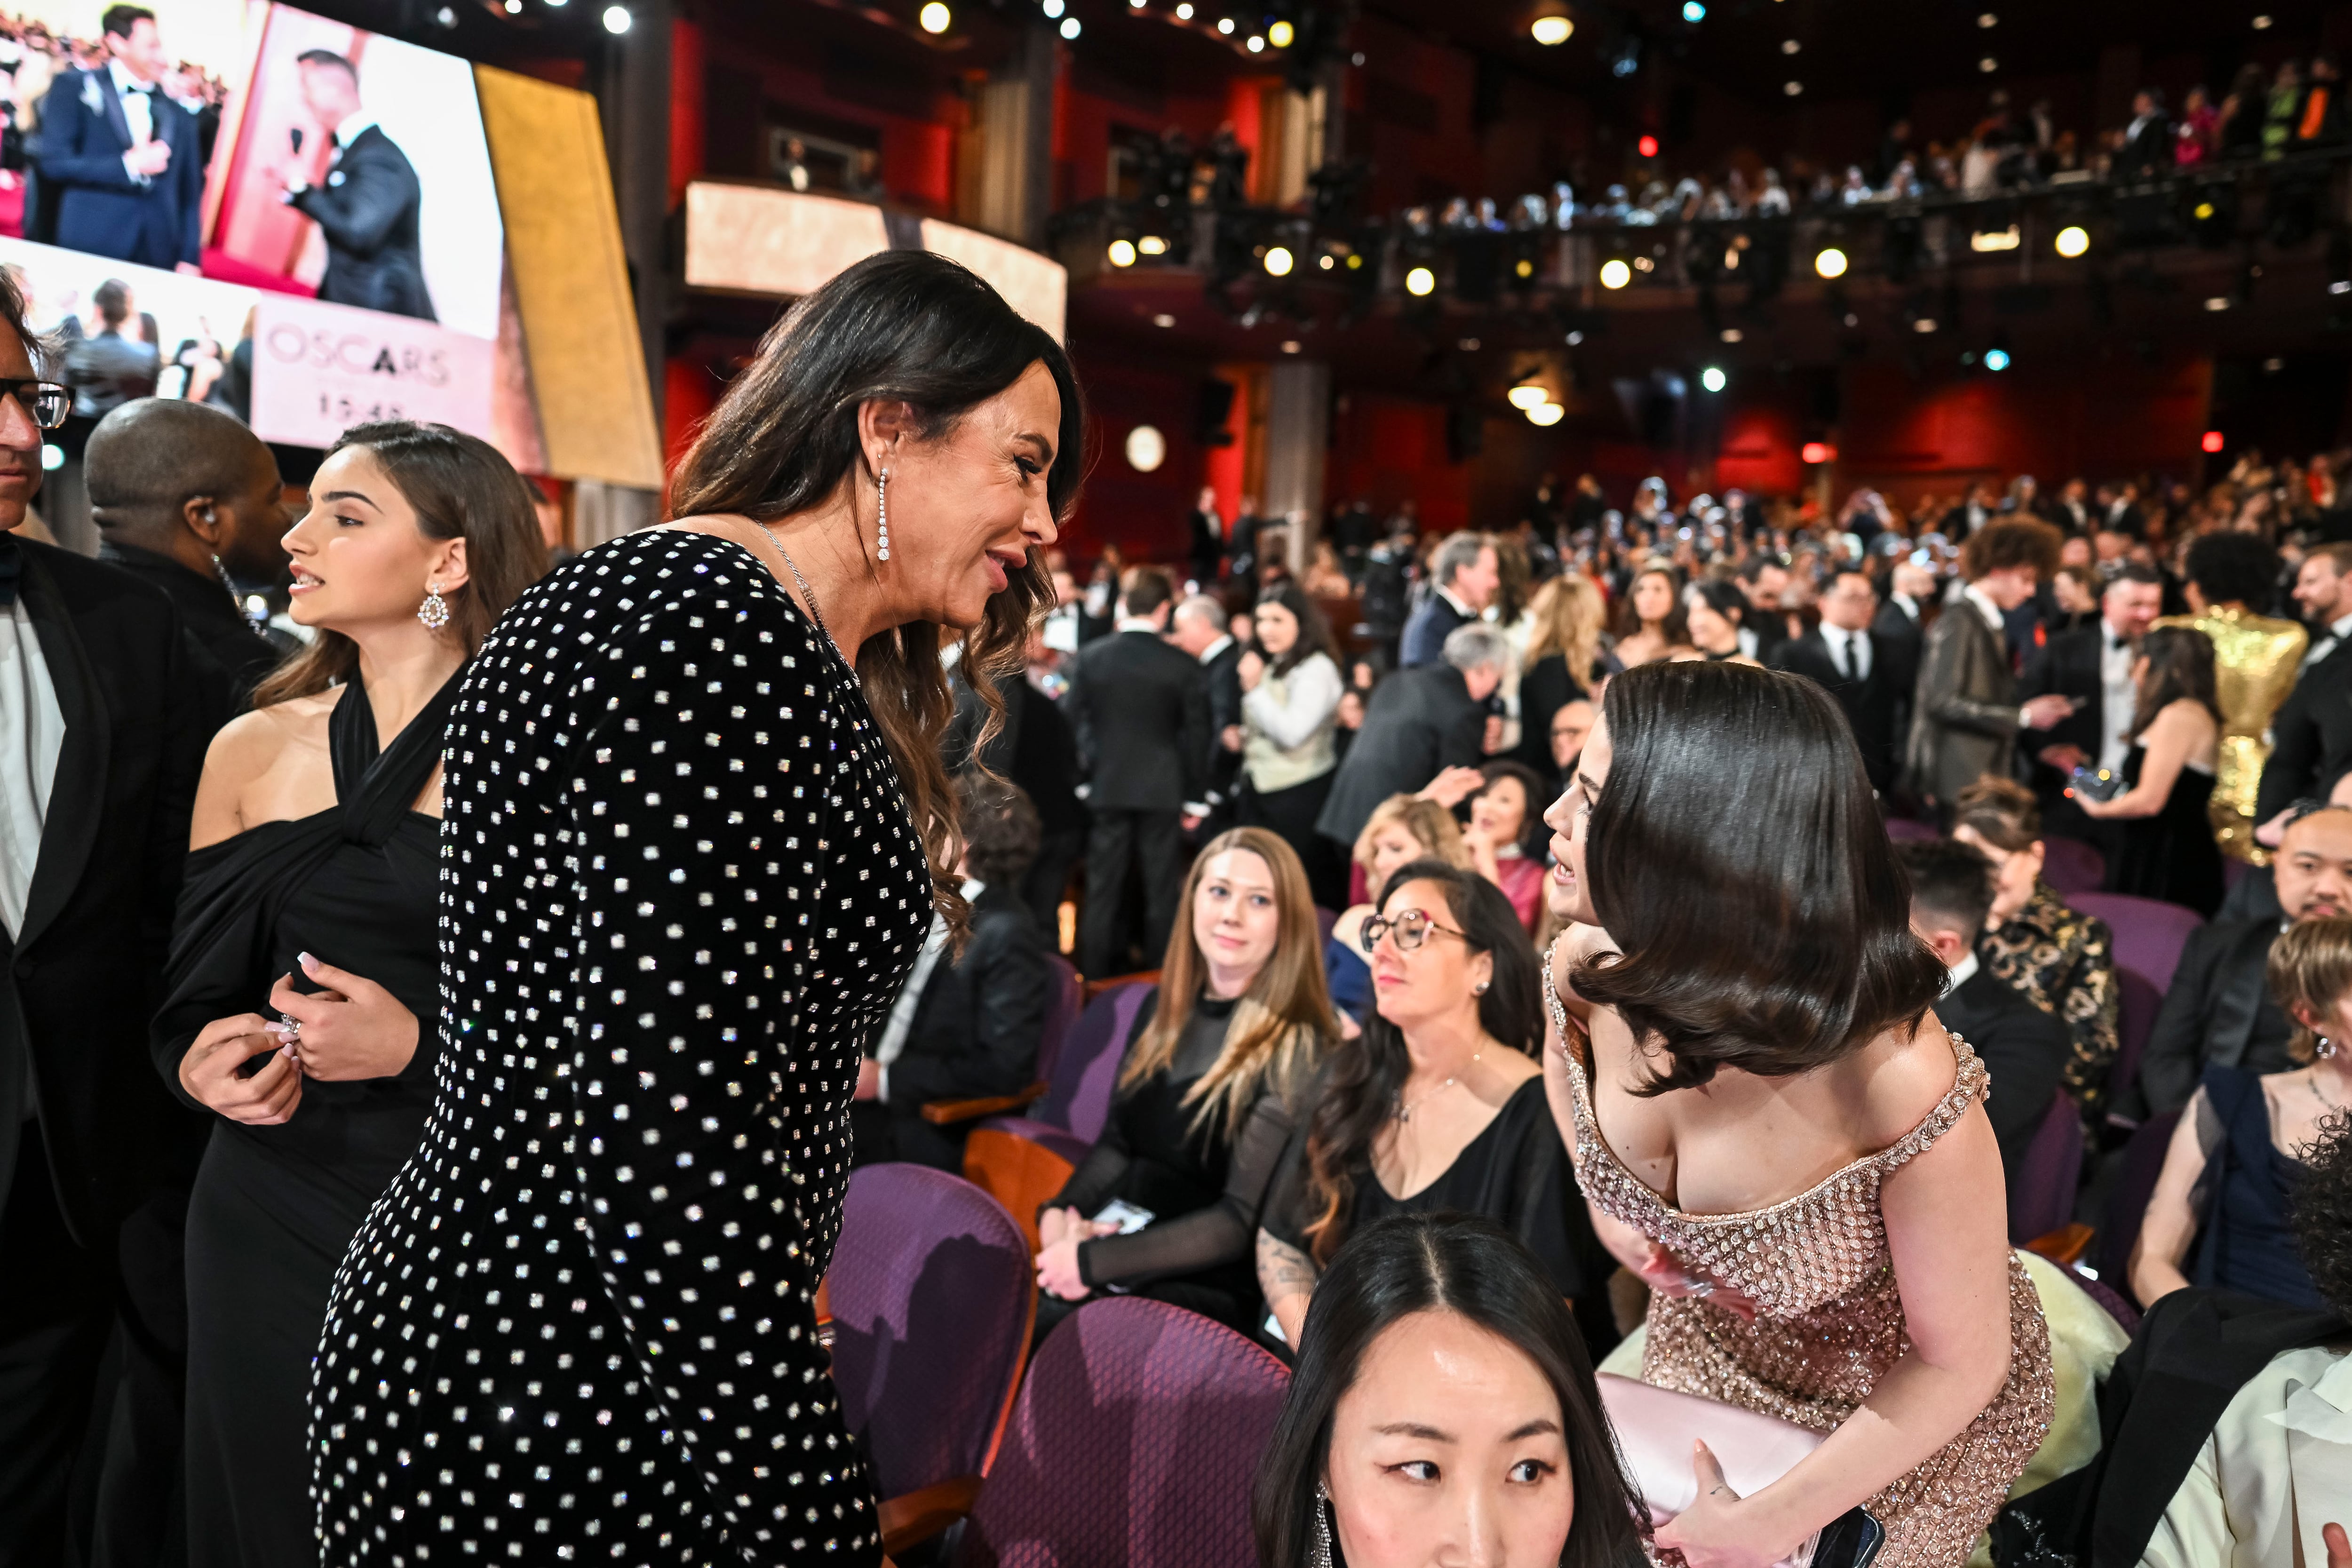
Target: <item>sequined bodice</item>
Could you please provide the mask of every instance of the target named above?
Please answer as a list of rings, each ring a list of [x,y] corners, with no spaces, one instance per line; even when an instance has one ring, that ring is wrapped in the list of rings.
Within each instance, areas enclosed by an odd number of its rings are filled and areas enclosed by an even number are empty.
[[[1924,1151],[1958,1121],[1986,1089],[1987,1074],[1972,1049],[1955,1035],[1956,1075],[1953,1086],[1910,1131],[1888,1148],[1855,1160],[1799,1195],[1756,1210],[1717,1215],[1685,1214],[1629,1171],[1600,1133],[1586,1069],[1569,1074],[1576,1131],[1573,1162],[1582,1191],[1601,1210],[1649,1235],[1705,1279],[1744,1294],[1768,1317],[1793,1319],[1882,1280],[1890,1263],[1878,1192],[1885,1176]],[[1547,1005],[1563,1040],[1572,1038],[1548,962],[1544,980]]]

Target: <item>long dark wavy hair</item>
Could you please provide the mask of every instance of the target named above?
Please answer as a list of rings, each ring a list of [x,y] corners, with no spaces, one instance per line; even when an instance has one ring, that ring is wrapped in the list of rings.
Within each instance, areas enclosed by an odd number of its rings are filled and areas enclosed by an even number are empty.
[[[1331,1053],[1307,1130],[1309,1204],[1315,1215],[1304,1230],[1317,1265],[1327,1266],[1347,1239],[1358,1182],[1370,1170],[1374,1142],[1389,1123],[1412,1068],[1402,1031],[1372,1009],[1356,1047]],[[1500,1045],[1538,1058],[1543,1040],[1538,964],[1528,932],[1507,897],[1477,872],[1437,858],[1421,858],[1399,868],[1382,888],[1378,906],[1384,911],[1399,889],[1418,879],[1436,884],[1445,896],[1446,915],[1464,934],[1470,952],[1490,954],[1493,973],[1486,992],[1476,1000],[1480,1027]]]
[[[1848,723],[1824,689],[1803,678],[1733,663],[1660,662],[1640,666],[1611,680],[1602,705],[1613,757],[1589,824],[1586,869],[1594,910],[1620,950],[1580,962],[1571,981],[1595,1005],[1615,1007],[1643,1047],[1664,1048],[1671,1064],[1638,1091],[1649,1094],[1706,1084],[1724,1064],[1762,1076],[1791,1076],[1842,1058],[1898,1023],[1915,1028],[1944,986],[1945,966],[1910,928],[1908,881],[1895,860]]]
[[[915,413],[918,440],[951,434],[961,417],[1042,363],[1060,392],[1062,418],[1046,493],[1057,517],[1066,515],[1078,489],[1086,457],[1082,394],[1066,353],[1047,331],[1019,316],[989,284],[955,261],[924,250],[882,252],[852,266],[796,304],[775,327],[698,432],[672,484],[672,515],[737,514],[770,522],[822,504],[845,484],[874,484],[857,432],[860,409],[866,402],[905,402]],[[856,653],[866,700],[892,756],[932,867],[935,904],[960,935],[969,917],[953,869],[959,852],[955,806],[940,745],[954,708],[937,625],[919,621],[877,631]],[[989,600],[982,623],[965,633],[959,669],[987,710],[973,752],[1002,731],[1005,705],[996,678],[1019,669],[1031,621],[1055,600],[1049,574],[1034,548],[1025,568]],[[856,542],[870,575],[880,570],[861,533]]]
[[[2142,638],[2138,653],[2148,661],[2148,670],[2140,687],[2126,739],[2137,741],[2161,712],[2174,701],[2186,698],[2200,704],[2219,725],[2225,722],[2218,702],[2215,647],[2208,634],[2192,626],[2153,626]]]
[[[341,435],[327,456],[352,447],[366,448],[415,513],[419,532],[435,540],[465,540],[467,582],[445,595],[450,617],[443,632],[473,658],[507,608],[549,570],[550,560],[528,482],[488,442],[442,425],[386,420],[352,426]],[[320,692],[351,678],[359,667],[359,646],[343,634],[322,626],[306,647],[289,658],[258,684],[252,700],[256,709]]]
[[[1278,658],[1265,654],[1262,647],[1258,650],[1276,677],[1284,677],[1312,654],[1323,653],[1338,669],[1343,663],[1327,619],[1319,608],[1295,580],[1286,579],[1263,590],[1255,602],[1256,605],[1278,605],[1291,614],[1298,625],[1298,634],[1291,647]]]
[[[1642,1562],[1648,1519],[1623,1466],[1584,1341],[1565,1301],[1525,1244],[1491,1220],[1478,1216],[1401,1215],[1373,1224],[1343,1249],[1317,1286],[1307,1316],[1298,1363],[1253,1487],[1252,1517],[1261,1568],[1299,1568],[1309,1563],[1338,1407],[1375,1342],[1400,1321],[1423,1312],[1454,1312],[1510,1344],[1536,1365],[1558,1399],[1574,1510],[1560,1568],[1619,1568]]]

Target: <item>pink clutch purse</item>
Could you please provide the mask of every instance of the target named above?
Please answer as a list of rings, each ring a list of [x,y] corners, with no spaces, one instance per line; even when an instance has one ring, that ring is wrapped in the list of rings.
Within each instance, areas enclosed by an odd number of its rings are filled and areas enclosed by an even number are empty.
[[[1704,1440],[1723,1468],[1727,1482],[1739,1496],[1748,1496],[1779,1479],[1823,1441],[1824,1435],[1776,1417],[1603,1372],[1596,1380],[1631,1476],[1656,1524],[1666,1522],[1696,1500],[1696,1479],[1693,1466],[1693,1441]],[[1808,1568],[1815,1548],[1811,1539],[1779,1568]]]

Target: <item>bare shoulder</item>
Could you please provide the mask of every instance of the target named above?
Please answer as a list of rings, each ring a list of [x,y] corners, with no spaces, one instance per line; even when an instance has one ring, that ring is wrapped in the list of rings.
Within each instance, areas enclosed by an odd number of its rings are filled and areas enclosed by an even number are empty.
[[[323,743],[328,719],[340,700],[343,689],[337,687],[318,694],[292,699],[240,715],[216,732],[208,748],[203,778],[206,787],[217,783],[239,788],[262,777],[281,761],[290,747]]]
[[[1852,1060],[1856,1070],[1854,1085],[1861,1097],[1859,1121],[1869,1148],[1889,1147],[1918,1126],[1954,1087],[1959,1067],[1954,1038],[1930,1011],[1915,1032],[1899,1024],[1884,1032]]]

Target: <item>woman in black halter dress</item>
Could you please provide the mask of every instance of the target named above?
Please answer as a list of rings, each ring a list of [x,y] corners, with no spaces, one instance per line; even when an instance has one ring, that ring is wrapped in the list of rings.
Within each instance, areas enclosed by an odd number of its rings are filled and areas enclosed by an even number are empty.
[[[208,757],[154,1045],[158,1069],[189,1103],[218,1113],[190,1199],[186,1233],[189,1342],[184,1456],[190,1561],[194,1568],[272,1568],[317,1561],[306,1446],[311,1369],[335,1270],[369,1209],[417,1146],[429,1109],[438,1034],[436,918],[443,738],[467,658],[493,616],[544,562],[522,482],[490,448],[450,434],[404,426],[362,426],[320,468],[319,507],[287,536],[304,594],[297,615],[323,629],[310,649],[261,687],[257,710],[225,731]],[[386,738],[368,683],[372,675],[398,731]],[[475,482],[444,495],[450,472]]]

